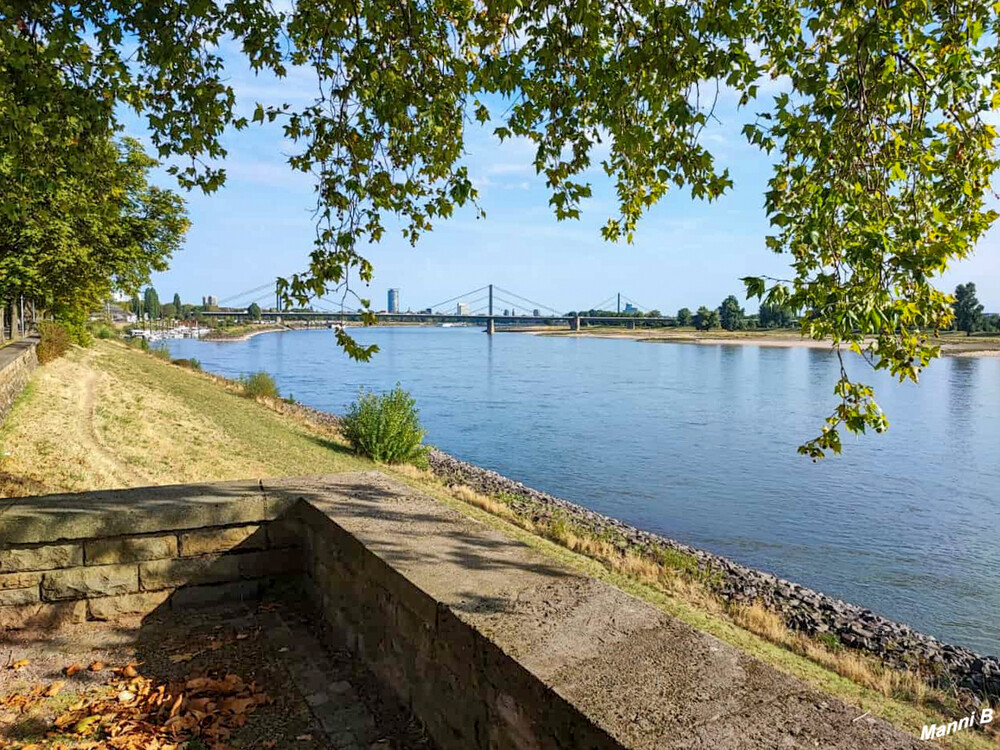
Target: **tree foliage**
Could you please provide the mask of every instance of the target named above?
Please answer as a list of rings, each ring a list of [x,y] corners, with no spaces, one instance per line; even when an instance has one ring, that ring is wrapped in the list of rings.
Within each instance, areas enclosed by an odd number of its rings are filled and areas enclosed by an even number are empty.
[[[984,307],[979,302],[976,296],[976,288],[974,283],[961,284],[956,287],[953,305],[955,326],[957,330],[964,331],[968,335],[975,331],[979,330],[983,323],[983,315]]]
[[[683,307],[678,310],[676,318],[678,326],[689,326],[693,324],[693,316],[689,308]]]
[[[251,320],[256,321],[261,321],[261,308],[255,301],[247,308],[247,312]]]
[[[701,306],[698,309],[693,318],[693,324],[698,330],[707,331],[720,326],[720,316],[717,310]]]
[[[618,206],[601,231],[607,240],[632,240],[639,218],[671,190],[687,189],[694,198],[717,199],[733,182],[699,138],[724,87],[753,109],[745,136],[777,160],[765,203],[774,232],[767,244],[791,260],[792,279],[746,278],[747,291],[775,306],[805,310],[803,333],[854,349],[872,366],[912,380],[937,352],[926,337],[951,321],[950,299],[928,281],[952,261],[966,256],[997,216],[983,204],[996,163],[996,132],[984,116],[998,107],[1000,15],[990,0],[930,3],[914,0],[732,0],[677,4],[641,0],[513,3],[508,0],[332,3],[300,0],[287,12],[263,0],[146,3],[21,2],[0,27],[0,139],[30,130],[29,154],[39,142],[72,145],[81,134],[108,129],[126,106],[146,116],[154,147],[183,184],[214,191],[224,180],[222,135],[227,126],[245,128],[219,47],[224,38],[235,38],[252,68],[284,77],[292,66],[311,68],[315,99],[298,107],[282,101],[259,102],[251,121],[279,121],[296,149],[289,165],[316,178],[316,238],[307,271],[280,282],[282,293],[301,306],[333,285],[349,293],[352,279],[370,282],[374,269],[359,249],[384,237],[389,216],[410,243],[477,197],[464,160],[466,117],[494,123],[498,138],[521,137],[534,147],[533,166],[546,180],[553,212],[559,219],[576,218],[591,189],[586,173],[603,143],[607,154],[599,163],[617,190]],[[837,406],[820,435],[801,449],[815,458],[840,448],[838,429],[883,431],[888,423],[867,387],[851,379],[842,360]],[[338,331],[338,340],[352,356],[366,360],[374,351]],[[758,100],[762,80],[771,79],[784,89],[771,100]],[[487,107],[490,95],[506,100],[500,108]],[[87,159],[70,147],[65,160]]]
[[[143,152],[137,141],[128,138],[116,143],[103,136],[87,141],[82,155],[68,156],[60,166],[55,144],[37,148],[38,154],[20,147],[26,137],[0,143],[0,178],[6,186],[0,204],[0,299],[22,294],[72,326],[79,327],[88,313],[106,301],[114,289],[134,293],[154,270],[165,270],[168,258],[176,251],[188,226],[183,201],[174,193],[149,185],[148,174],[157,163]]]
[[[150,320],[159,319],[161,316],[161,308],[157,292],[154,287],[147,287],[144,293],[143,310],[145,314]]]
[[[758,327],[763,328],[786,328],[793,325],[796,317],[793,311],[785,307],[764,302],[759,306],[758,317]]]
[[[746,328],[746,319],[745,312],[734,295],[729,295],[722,303],[719,309],[719,318],[721,327],[728,331],[741,330]]]

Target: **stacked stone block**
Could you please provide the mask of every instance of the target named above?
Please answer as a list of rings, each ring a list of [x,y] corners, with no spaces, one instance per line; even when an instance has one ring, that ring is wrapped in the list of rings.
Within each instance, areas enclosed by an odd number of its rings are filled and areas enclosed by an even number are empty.
[[[166,503],[149,502],[140,523],[117,520],[114,505],[135,499],[128,509],[134,512],[141,506],[142,493],[155,497],[176,488],[112,492],[113,502],[100,504],[89,517],[78,501],[90,494],[9,501],[13,513],[0,514],[0,627],[44,627],[87,620],[108,620],[124,615],[145,614],[162,607],[179,608],[225,601],[257,599],[268,586],[295,586],[303,567],[299,539],[284,528],[287,522],[276,518],[276,509],[254,497],[226,499],[195,497],[185,518],[179,518],[176,496]],[[141,533],[119,533],[132,524]]]
[[[16,399],[27,383],[32,373],[38,366],[36,351],[38,341],[37,337],[29,337],[0,348],[0,424],[3,421]]]

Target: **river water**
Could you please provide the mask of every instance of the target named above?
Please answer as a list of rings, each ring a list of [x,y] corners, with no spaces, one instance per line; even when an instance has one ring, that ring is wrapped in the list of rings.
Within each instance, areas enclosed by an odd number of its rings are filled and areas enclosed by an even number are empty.
[[[456,456],[609,515],[864,606],[937,637],[989,654],[1000,654],[1000,358],[947,358],[934,362],[918,385],[901,385],[855,361],[852,374],[877,385],[877,397],[892,421],[889,433],[857,439],[844,435],[844,454],[815,464],[795,453],[796,445],[813,436],[834,404],[832,388],[838,374],[836,356],[826,350],[500,334],[488,338],[477,328],[380,327],[354,330],[359,341],[378,344],[381,350],[367,365],[348,360],[335,345],[333,332],[327,329],[265,334],[240,342],[169,341],[173,357],[197,357],[206,370],[229,376],[265,369],[274,375],[283,394],[319,409],[341,413],[362,386],[384,391],[399,382],[415,395],[431,443]]]

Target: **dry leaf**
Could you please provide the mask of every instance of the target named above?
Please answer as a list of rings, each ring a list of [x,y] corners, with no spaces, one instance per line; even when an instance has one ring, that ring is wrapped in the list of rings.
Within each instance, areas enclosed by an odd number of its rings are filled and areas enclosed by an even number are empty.
[[[297,742],[298,741],[312,741],[314,737],[310,734],[303,734],[296,737]]]
[[[10,665],[10,669],[14,670],[18,670],[25,667],[30,663],[30,659],[22,659],[17,661]]]
[[[135,694],[127,690],[123,690],[118,694],[117,698],[120,703],[127,703],[133,701],[135,698]]]
[[[79,664],[73,664],[65,667],[63,671],[66,676],[70,677],[82,670],[82,666]]]
[[[100,661],[95,661],[89,665],[89,670],[93,672],[97,672],[102,671],[105,667],[104,663]]]
[[[58,681],[51,684],[45,691],[44,695],[47,697],[53,697],[57,695],[61,690],[66,683],[63,681]]]
[[[183,701],[184,697],[183,693],[179,694],[176,700],[172,706],[169,714],[171,718],[175,717],[179,711]]]
[[[178,663],[191,661],[195,656],[195,653],[183,653],[181,654],[175,654],[170,656],[170,661],[175,664]]]
[[[129,664],[124,667],[122,671],[123,675],[130,678],[135,678],[139,676],[139,674],[133,665]]]
[[[93,715],[84,718],[77,722],[73,729],[74,733],[81,734],[85,734],[94,730],[102,717],[99,715]]]

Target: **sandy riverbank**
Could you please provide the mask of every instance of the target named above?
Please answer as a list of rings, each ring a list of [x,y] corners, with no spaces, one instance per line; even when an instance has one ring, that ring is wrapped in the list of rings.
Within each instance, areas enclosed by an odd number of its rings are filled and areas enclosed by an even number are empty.
[[[598,328],[582,331],[560,331],[545,327],[533,327],[514,331],[536,335],[599,338],[627,339],[648,343],[665,343],[707,345],[737,345],[784,348],[830,349],[832,345],[830,341],[805,338],[792,331],[726,331],[700,332],[690,329],[632,329]],[[1000,336],[980,335],[968,337],[960,333],[946,333],[933,342],[941,347],[941,355],[976,358],[1000,357]]]

